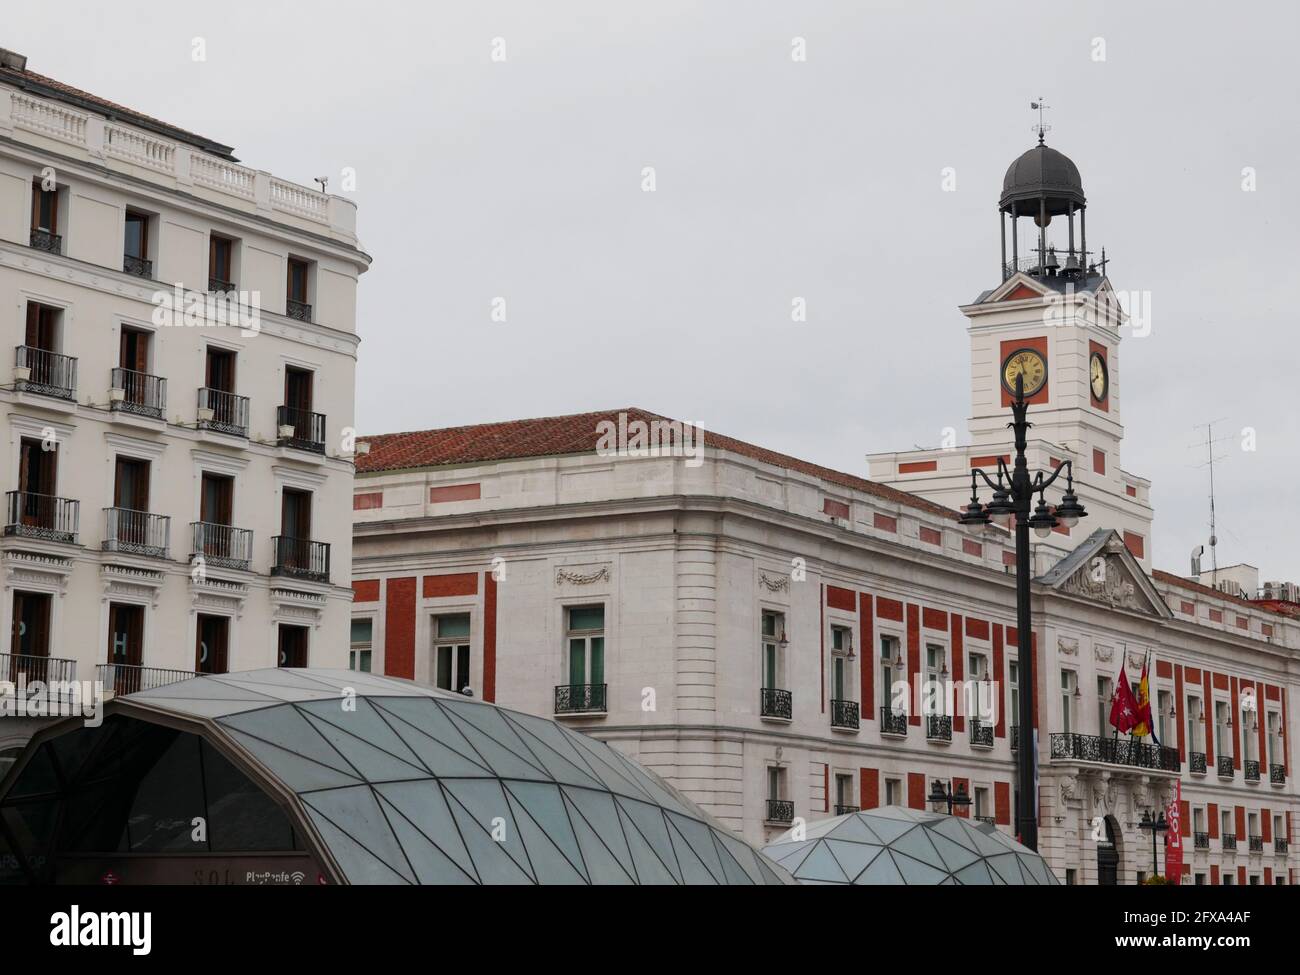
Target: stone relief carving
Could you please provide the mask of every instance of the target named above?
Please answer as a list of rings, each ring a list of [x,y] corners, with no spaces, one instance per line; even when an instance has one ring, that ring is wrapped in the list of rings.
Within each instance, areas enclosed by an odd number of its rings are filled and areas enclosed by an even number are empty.
[[[608,566],[603,566],[593,571],[584,573],[561,567],[557,567],[555,580],[556,584],[567,583],[575,585],[587,585],[602,581],[610,581],[610,571]]]
[[[1095,658],[1098,662],[1109,663],[1113,658],[1113,648],[1109,646],[1094,646],[1094,654]]]
[[[1058,651],[1064,655],[1077,655],[1078,651],[1079,643],[1078,639],[1073,637],[1058,636]]]
[[[765,572],[760,574],[759,580],[760,584],[770,592],[789,591],[790,580],[788,576],[770,576]]]
[[[1066,776],[1061,779],[1059,786],[1060,798],[1063,805],[1067,802],[1076,798],[1076,791],[1077,779],[1073,776]]]
[[[1109,553],[1093,557],[1061,586],[1061,591],[1081,596],[1119,608],[1143,611],[1149,610],[1138,597],[1135,583],[1128,576],[1119,555]]]

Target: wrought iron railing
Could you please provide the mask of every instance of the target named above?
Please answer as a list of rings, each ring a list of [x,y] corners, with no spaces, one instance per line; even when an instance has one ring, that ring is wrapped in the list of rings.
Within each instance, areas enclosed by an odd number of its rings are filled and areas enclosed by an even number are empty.
[[[1217,770],[1219,777],[1229,779],[1233,778],[1235,774],[1234,763],[1232,756],[1219,755],[1217,759]]]
[[[1221,836],[1221,845],[1224,850],[1235,850],[1237,847],[1237,838],[1235,833],[1223,833]]]
[[[777,823],[791,823],[794,816],[794,806],[792,800],[770,799],[766,799],[766,821]]]
[[[860,725],[860,715],[858,702],[854,701],[830,699],[831,713],[831,726],[835,728],[857,730]]]
[[[195,557],[202,557],[205,563],[220,567],[247,570],[251,565],[253,533],[249,530],[216,523],[197,522],[191,523],[192,535],[192,552]]]
[[[138,692],[172,684],[198,676],[197,672],[166,669],[127,664],[98,664],[96,668],[96,679],[102,682],[103,687],[118,695]]]
[[[166,558],[169,546],[170,517],[153,513],[118,507],[104,509],[106,517],[105,535],[103,542],[103,550]]]
[[[970,743],[975,746],[992,747],[994,743],[994,726],[977,718],[971,718],[969,726]]]
[[[77,359],[46,350],[23,345],[16,347],[15,368],[27,371],[26,378],[16,381],[17,387],[22,390],[65,400],[76,400]]]
[[[1189,752],[1189,768],[1192,773],[1206,774],[1207,769],[1207,760],[1205,752]]]
[[[1286,779],[1286,766],[1281,764],[1271,763],[1269,767],[1270,771],[1270,782],[1273,784],[1284,784]]]
[[[123,271],[127,274],[147,279],[152,278],[153,262],[148,259],[124,253],[123,262]]]
[[[289,318],[305,322],[312,322],[312,305],[306,302],[297,300],[290,298],[286,298],[286,314]]]
[[[1281,854],[1286,854],[1288,851],[1289,843],[1286,838],[1279,837],[1275,837],[1273,843],[1275,852]]]
[[[20,675],[24,675],[28,684],[34,681],[40,681],[48,684],[52,682],[65,682],[75,680],[76,662],[70,659],[53,657],[41,654],[22,654],[0,653],[0,679],[16,684]]]
[[[1012,751],[1018,750],[1019,744],[1019,725],[1012,725],[1010,729],[1010,746]]]
[[[927,740],[951,741],[952,735],[952,717],[947,715],[926,715],[926,722]]]
[[[1244,779],[1247,781],[1254,781],[1258,782],[1260,779],[1260,764],[1258,760],[1244,759],[1243,766]]]
[[[208,291],[213,293],[226,294],[237,290],[237,286],[232,282],[224,280],[210,275]]]
[[[604,713],[607,709],[607,684],[566,684],[554,686],[554,714],[594,713]]]
[[[330,545],[326,543],[288,536],[276,536],[272,538],[273,560],[271,574],[315,581],[328,581],[330,569]]]
[[[1208,832],[1202,832],[1198,831],[1193,833],[1194,849],[1209,849],[1209,836]]]
[[[1130,739],[1071,733],[1055,733],[1051,736],[1051,759],[1056,760],[1076,760],[1176,772],[1181,769],[1177,749],[1137,742]]]
[[[3,533],[8,536],[37,538],[42,540],[69,543],[76,543],[79,529],[79,502],[76,500],[19,491],[6,492],[6,519]]]
[[[241,437],[247,437],[249,416],[249,398],[213,388],[202,387],[198,389],[198,400],[197,404],[199,428]]]
[[[1264,841],[1262,835],[1248,835],[1248,848],[1250,853],[1263,853]]]
[[[277,429],[280,445],[324,454],[326,417],[322,414],[287,406],[278,406],[277,411]]]
[[[145,373],[119,367],[114,367],[111,372],[111,388],[122,391],[122,398],[113,400],[110,405],[113,410],[159,419],[164,418],[166,403],[166,379]]]
[[[996,820],[994,816],[982,815],[975,815],[973,818],[978,822],[984,823],[991,826],[996,826]]]
[[[44,230],[32,228],[30,232],[29,243],[33,249],[55,254],[62,254],[62,239],[61,235]]]
[[[849,805],[837,804],[833,806],[835,816],[845,815],[859,812],[861,808],[857,805]]]
[[[762,688],[760,694],[760,716],[788,720],[792,720],[792,693],[787,690],[772,688]]]
[[[896,712],[887,706],[880,709],[881,735],[906,736],[908,731],[908,715],[903,712]]]

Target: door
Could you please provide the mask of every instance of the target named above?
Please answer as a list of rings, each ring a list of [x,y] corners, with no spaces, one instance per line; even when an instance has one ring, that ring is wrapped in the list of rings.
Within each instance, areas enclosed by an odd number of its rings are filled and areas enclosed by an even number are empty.
[[[200,512],[201,532],[201,551],[204,556],[227,559],[237,557],[232,553],[233,541],[231,529],[234,478],[229,476],[203,472],[201,482]]]
[[[125,217],[124,256],[142,261],[148,258],[148,217],[144,214],[128,211]]]
[[[52,600],[50,594],[14,591],[12,605],[11,665],[7,674],[0,672],[0,678],[16,682],[19,673],[26,673],[28,681],[49,679],[48,668],[50,621]]]
[[[149,370],[148,359],[150,336],[148,332],[124,327],[121,331],[119,347],[119,367],[124,370],[123,387],[126,401],[138,405],[145,405],[147,400],[146,377]]]
[[[1115,835],[1113,826],[1114,818],[1107,816],[1104,821],[1106,833],[1105,841],[1099,841],[1097,845],[1098,873],[1098,884],[1104,886],[1112,886],[1118,884],[1118,869],[1119,857],[1115,840]]]
[[[278,631],[278,667],[300,668],[307,666],[307,627],[281,624]]]
[[[113,666],[111,680],[115,693],[129,693],[140,689],[140,674],[138,669],[142,664],[144,610],[142,606],[117,603],[111,603],[109,609],[108,653],[107,662]]]
[[[219,674],[227,672],[229,621],[228,617],[203,614],[199,614],[197,619],[195,669],[198,673]]]
[[[22,438],[20,442],[18,520],[20,524],[54,531],[56,526],[55,499],[57,479],[57,442],[46,449],[43,441],[35,438]]]
[[[318,440],[312,428],[313,382],[313,373],[309,371],[287,366],[286,371],[284,403],[287,409],[286,422],[293,426],[293,438],[298,441],[314,443]]]
[[[231,284],[231,272],[233,244],[231,240],[213,234],[210,238],[210,290],[225,290],[218,286]]]
[[[148,544],[147,532],[148,518],[150,461],[119,457],[116,461],[114,493],[114,505],[116,509],[115,540],[121,543],[136,545]]]
[[[31,229],[43,231],[52,234],[58,234],[58,190],[49,190],[43,189],[40,182],[35,182],[33,187]]]

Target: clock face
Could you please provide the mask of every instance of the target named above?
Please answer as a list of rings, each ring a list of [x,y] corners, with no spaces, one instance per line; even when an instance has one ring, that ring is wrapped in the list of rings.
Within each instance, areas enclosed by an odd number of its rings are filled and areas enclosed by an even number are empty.
[[[1093,352],[1090,358],[1090,386],[1093,397],[1098,401],[1105,401],[1108,391],[1108,370],[1103,356],[1097,352]]]
[[[1023,348],[1014,351],[1007,357],[1002,366],[1002,382],[1005,389],[1014,396],[1016,388],[1016,378],[1021,375],[1023,386],[1023,396],[1029,397],[1035,394],[1044,386],[1047,376],[1047,364],[1044,356],[1035,349]]]

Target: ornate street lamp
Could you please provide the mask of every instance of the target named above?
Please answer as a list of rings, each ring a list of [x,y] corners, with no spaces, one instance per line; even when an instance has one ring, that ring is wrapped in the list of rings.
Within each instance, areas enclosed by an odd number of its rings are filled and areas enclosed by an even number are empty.
[[[926,800],[932,804],[941,805],[946,803],[949,816],[953,815],[953,806],[969,806],[971,802],[964,783],[959,783],[956,792],[952,791],[950,782],[947,786],[940,780],[934,779],[932,785],[932,791]]]
[[[1163,810],[1160,811],[1158,820],[1152,820],[1150,810],[1144,810],[1142,821],[1138,824],[1138,828],[1150,831],[1152,836],[1153,876],[1159,876],[1159,867],[1157,849],[1157,837],[1160,832],[1164,832],[1169,828],[1165,818]]]
[[[1028,421],[1026,397],[1031,397],[1047,383],[1047,360],[1035,349],[1023,348],[1012,352],[1002,364],[1002,385],[1012,396],[1012,422],[1007,425],[1014,431],[1015,457],[1012,470],[998,457],[996,482],[983,469],[972,469],[972,499],[959,520],[963,525],[986,527],[992,522],[1006,528],[1014,516],[1016,545],[1018,665],[1018,719],[1023,727],[1029,727],[1022,717],[1032,714],[1033,671],[1030,608],[1030,528],[1043,539],[1059,524],[1073,528],[1087,513],[1073,491],[1072,464],[1068,459],[1052,472],[1036,471],[1031,478],[1026,459]],[[1037,849],[1036,796],[1032,795],[1037,755],[1034,748],[1022,743],[1017,755],[1019,785],[1017,831],[1021,843],[1033,850]],[[1046,504],[1045,491],[1064,473],[1068,482],[1060,504],[1053,509]],[[980,478],[994,492],[988,506],[981,505],[978,494]],[[1030,513],[1034,495],[1039,501]],[[1031,729],[1027,740],[1033,741]]]

